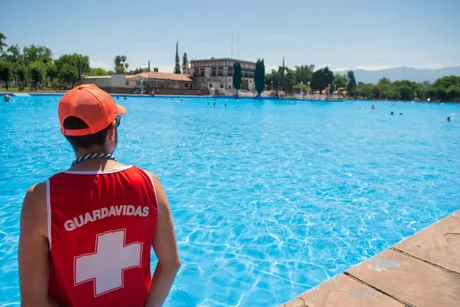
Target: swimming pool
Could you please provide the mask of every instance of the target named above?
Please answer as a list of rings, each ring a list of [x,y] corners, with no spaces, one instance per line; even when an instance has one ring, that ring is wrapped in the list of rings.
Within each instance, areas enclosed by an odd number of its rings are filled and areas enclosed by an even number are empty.
[[[357,263],[377,253],[459,208],[460,150],[460,119],[450,123],[445,120],[449,113],[460,113],[460,105],[377,102],[375,111],[370,110],[371,102],[296,102],[239,100],[218,101],[214,108],[212,99],[196,98],[171,99],[129,97],[126,101],[120,100],[129,110],[120,127],[120,144],[115,154],[121,162],[138,165],[158,174],[166,190],[173,212],[182,265],[166,306],[274,306],[288,300]],[[28,186],[68,167],[73,158],[71,149],[59,132],[56,110],[59,97],[54,96],[28,97],[14,97],[12,104],[0,102],[0,305],[19,305],[17,262],[17,248],[20,208],[24,194]]]

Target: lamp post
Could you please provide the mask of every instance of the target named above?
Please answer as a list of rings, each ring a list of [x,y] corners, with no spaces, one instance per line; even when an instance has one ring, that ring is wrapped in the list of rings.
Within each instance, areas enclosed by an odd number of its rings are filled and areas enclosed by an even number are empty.
[[[308,81],[307,86],[308,86],[307,89],[307,95],[309,95],[310,81]]]

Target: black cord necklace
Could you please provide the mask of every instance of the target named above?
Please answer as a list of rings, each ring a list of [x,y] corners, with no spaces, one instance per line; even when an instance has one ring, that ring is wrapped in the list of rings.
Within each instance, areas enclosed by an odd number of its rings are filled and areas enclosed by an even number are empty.
[[[72,162],[72,167],[79,163],[80,163],[87,160],[96,159],[104,159],[115,160],[115,158],[112,154],[104,153],[92,153],[88,154],[81,156]]]

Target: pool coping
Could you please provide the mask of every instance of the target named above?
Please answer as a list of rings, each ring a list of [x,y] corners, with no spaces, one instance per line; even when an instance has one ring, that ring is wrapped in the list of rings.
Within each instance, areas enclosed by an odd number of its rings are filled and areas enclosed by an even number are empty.
[[[460,209],[409,237],[401,241],[390,248],[350,268],[344,272],[326,281],[302,294],[290,301],[279,306],[285,307],[314,307],[385,306],[434,306],[439,307],[446,306],[453,306],[460,302]]]

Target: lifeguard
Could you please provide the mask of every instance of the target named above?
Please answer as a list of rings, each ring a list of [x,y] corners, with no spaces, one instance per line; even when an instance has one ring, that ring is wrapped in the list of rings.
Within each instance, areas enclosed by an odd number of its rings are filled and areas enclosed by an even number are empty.
[[[126,108],[116,104],[111,96],[94,85],[81,85],[66,93],[59,102],[58,115],[62,133],[74,149],[76,158],[69,169],[54,175],[44,182],[34,185],[27,191],[22,208],[19,249],[19,269],[22,306],[72,306],[76,307],[131,306],[161,306],[168,294],[180,265],[172,217],[167,198],[158,177],[151,173],[135,166],[121,164],[115,160],[113,153],[117,145],[117,131]],[[151,246],[158,257],[158,263],[152,278],[150,266]]]

